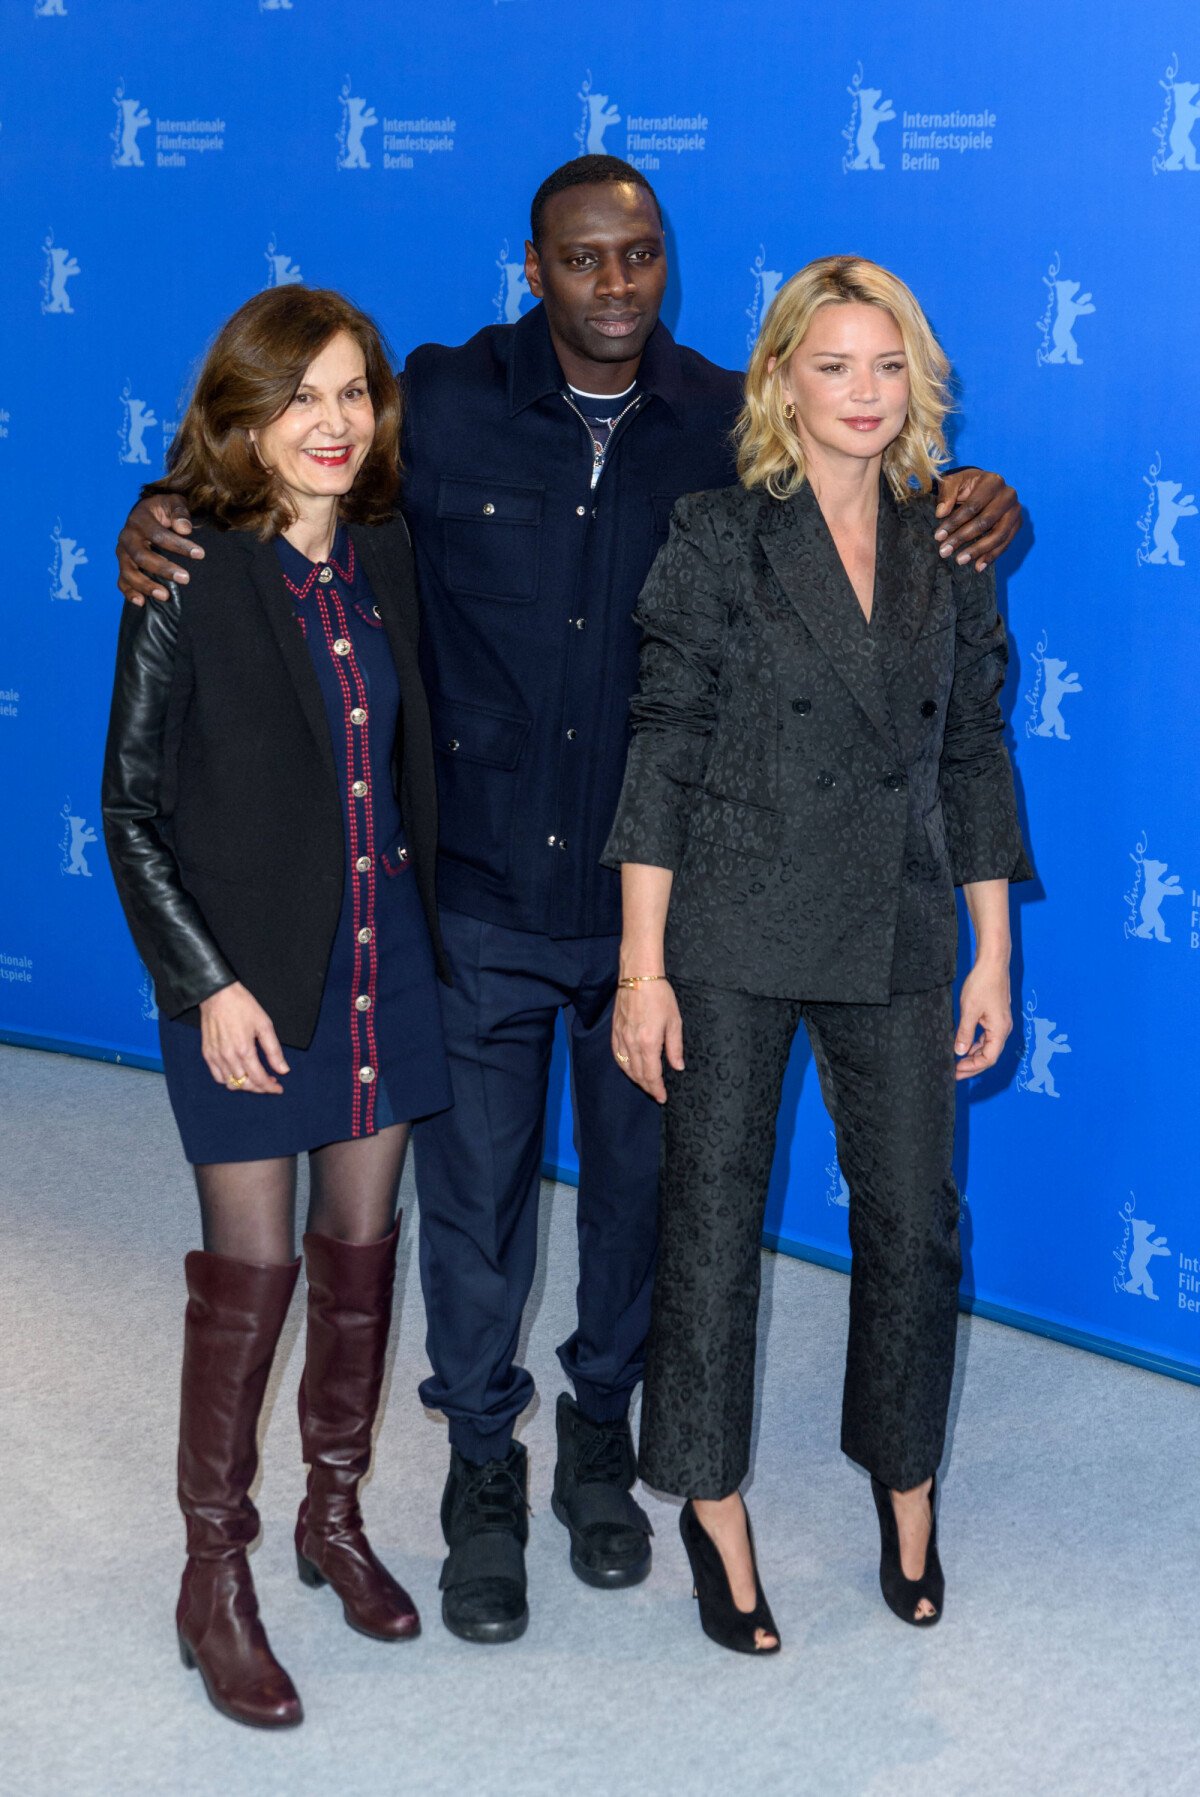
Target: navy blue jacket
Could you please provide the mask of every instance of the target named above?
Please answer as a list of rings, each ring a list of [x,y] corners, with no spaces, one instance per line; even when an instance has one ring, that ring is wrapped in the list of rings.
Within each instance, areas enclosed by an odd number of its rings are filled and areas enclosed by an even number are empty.
[[[404,506],[413,534],[422,607],[422,664],[431,708],[439,787],[439,901],[450,909],[512,928],[563,938],[615,933],[620,929],[619,880],[599,861],[617,806],[630,734],[630,699],[637,689],[640,633],[632,614],[654,557],[666,540],[673,504],[683,493],[730,485],[736,477],[729,434],[741,399],[741,377],[676,344],[660,322],[648,341],[638,375],[641,403],[612,436],[603,477],[593,492],[591,432],[569,402],[541,305],[513,325],[489,326],[461,347],[422,345],[407,358]]]

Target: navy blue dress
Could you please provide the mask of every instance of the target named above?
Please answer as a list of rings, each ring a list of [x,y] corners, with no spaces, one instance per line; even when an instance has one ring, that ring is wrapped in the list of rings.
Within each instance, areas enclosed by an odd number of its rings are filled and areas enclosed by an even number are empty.
[[[347,857],[345,888],[315,1032],[307,1050],[286,1046],[282,1096],[235,1092],[216,1083],[202,1058],[200,1030],[160,1016],[160,1038],[168,1091],[188,1161],[206,1163],[273,1158],[355,1138],[444,1109],[452,1103],[429,930],[408,859],[390,765],[399,712],[399,686],[391,653],[366,575],[342,526],[326,563],[313,564],[281,537],[276,541],[280,563],[318,678],[327,713],[342,805]]]

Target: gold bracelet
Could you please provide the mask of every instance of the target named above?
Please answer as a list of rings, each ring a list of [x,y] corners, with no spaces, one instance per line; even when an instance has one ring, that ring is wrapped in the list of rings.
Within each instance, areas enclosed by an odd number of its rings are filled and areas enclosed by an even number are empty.
[[[651,975],[627,976],[619,978],[617,984],[619,988],[635,988],[643,983],[665,980],[668,976],[663,973]]]

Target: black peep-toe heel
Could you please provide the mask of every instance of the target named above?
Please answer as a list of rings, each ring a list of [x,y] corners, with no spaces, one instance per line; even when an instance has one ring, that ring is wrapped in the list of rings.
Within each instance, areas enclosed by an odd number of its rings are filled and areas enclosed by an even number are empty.
[[[915,1580],[906,1579],[901,1566],[898,1528],[889,1488],[872,1477],[871,1485],[879,1520],[881,1540],[880,1583],[883,1596],[890,1609],[903,1621],[915,1627],[930,1627],[940,1620],[944,1605],[945,1579],[937,1548],[936,1495],[936,1476],[932,1481],[929,1495],[931,1527],[923,1575]],[[934,1606],[934,1615],[916,1616],[916,1609],[923,1598]]]
[[[759,1578],[752,1530],[747,1512],[746,1523],[756,1586],[756,1607],[748,1613],[735,1606],[726,1570],[718,1548],[699,1520],[692,1501],[687,1500],[680,1515],[680,1531],[692,1572],[702,1628],[707,1636],[718,1645],[739,1653],[769,1655],[779,1651],[780,1638]],[[757,1647],[756,1636],[758,1629],[774,1637],[776,1645],[768,1647]]]

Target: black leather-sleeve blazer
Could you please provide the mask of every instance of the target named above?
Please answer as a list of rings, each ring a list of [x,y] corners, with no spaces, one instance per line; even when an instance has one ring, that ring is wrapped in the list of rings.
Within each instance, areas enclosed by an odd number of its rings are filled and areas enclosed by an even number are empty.
[[[237,978],[264,1007],[284,1044],[305,1048],[313,1035],[342,898],[346,850],[334,759],[320,687],[271,543],[197,521],[205,559],[190,565],[187,587],[172,586],[169,600],[123,609],[104,766],[102,804],[108,856],[128,923],[165,1015],[198,1023],[198,1003]],[[407,840],[441,976],[447,978],[435,903],[436,799],[429,715],[417,661],[419,622],[412,556],[405,524],[398,519],[376,528],[350,527],[355,548],[367,570],[397,669],[402,703],[392,762]]]
[[[675,977],[773,996],[855,1003],[887,1002],[901,902],[911,903],[915,873],[928,984],[953,978],[956,940],[955,883],[1031,878],[1020,831],[999,703],[1008,653],[991,577],[940,559],[931,496],[899,504],[881,482],[874,611],[869,631],[809,486],[784,502],[738,487],[685,497],[675,507],[669,539],[643,588],[637,615],[643,629],[640,689],[632,704],[632,740],[622,796],[604,860],[662,865],[675,871],[668,923],[668,969]]]

